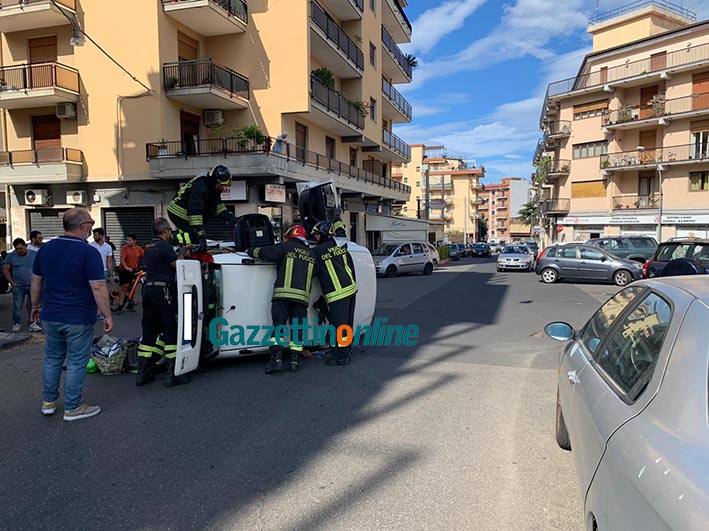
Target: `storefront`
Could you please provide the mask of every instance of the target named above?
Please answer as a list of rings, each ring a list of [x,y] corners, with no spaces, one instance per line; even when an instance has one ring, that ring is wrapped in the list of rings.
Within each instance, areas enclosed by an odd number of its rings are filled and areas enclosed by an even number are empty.
[[[431,241],[429,234],[435,239],[435,227],[430,222],[401,216],[396,216],[381,214],[366,213],[365,225],[367,236],[367,245],[370,249],[374,249],[383,243],[391,243],[409,241]]]
[[[663,216],[663,225],[676,225],[676,237],[709,238],[709,214],[685,215],[679,215],[667,214]]]
[[[607,216],[569,216],[559,219],[557,227],[562,228],[558,232],[558,241],[586,241],[590,239],[602,237],[606,235],[606,227],[611,219]]]

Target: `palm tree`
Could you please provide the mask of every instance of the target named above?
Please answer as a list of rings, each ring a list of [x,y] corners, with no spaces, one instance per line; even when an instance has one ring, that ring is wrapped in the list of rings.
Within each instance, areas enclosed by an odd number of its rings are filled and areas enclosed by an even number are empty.
[[[408,65],[414,68],[418,66],[418,61],[416,57],[412,54],[405,54],[405,59]]]
[[[538,216],[539,212],[539,209],[537,205],[534,201],[529,201],[520,208],[517,217],[523,224],[527,225],[531,225],[534,218]]]

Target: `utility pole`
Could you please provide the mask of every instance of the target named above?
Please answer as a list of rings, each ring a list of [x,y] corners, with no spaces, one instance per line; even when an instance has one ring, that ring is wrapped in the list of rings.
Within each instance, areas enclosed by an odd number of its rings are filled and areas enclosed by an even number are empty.
[[[442,205],[443,205],[441,209],[441,222],[442,222],[444,226],[444,231],[445,229],[445,210],[446,206],[445,201],[445,175],[441,175],[441,193]]]
[[[430,171],[428,162],[426,162],[426,156],[425,153],[423,157],[424,161],[422,164],[424,171],[425,186],[424,201],[425,215],[424,219],[428,221],[430,218],[429,212],[430,190]]]

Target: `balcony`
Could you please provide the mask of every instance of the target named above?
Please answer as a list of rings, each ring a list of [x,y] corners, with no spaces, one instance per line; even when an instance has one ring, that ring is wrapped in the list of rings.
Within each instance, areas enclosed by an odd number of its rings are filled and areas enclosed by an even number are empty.
[[[709,93],[696,93],[684,97],[669,99],[657,97],[653,103],[641,105],[628,106],[612,111],[603,116],[603,125],[607,130],[620,129],[631,129],[647,127],[653,125],[669,125],[670,121],[709,115]]]
[[[351,136],[362,135],[364,127],[364,116],[361,110],[335,90],[328,87],[314,77],[311,77],[311,112],[304,117],[331,132],[343,136]]]
[[[383,21],[396,43],[411,42],[412,32],[412,26],[399,1],[400,0],[382,0]]]
[[[666,167],[703,164],[709,164],[709,146],[705,144],[689,144],[687,145],[671,146],[648,149],[643,151],[633,150],[607,154],[600,157],[600,168],[606,174],[623,171],[633,171],[656,168],[661,164],[663,171]]]
[[[0,152],[0,184],[30,184],[65,183],[82,181],[83,175],[83,155],[80,150],[69,148],[56,148],[52,149],[27,150]]]
[[[571,78],[549,84],[545,96],[540,123],[544,122],[544,118],[554,108],[553,103],[561,99],[577,95],[595,92],[612,91],[614,87],[619,86],[625,88],[647,84],[651,82],[669,78],[672,74],[700,68],[709,65],[709,43],[689,47],[669,53],[617,65],[612,67],[600,69]]]
[[[329,68],[336,76],[344,79],[362,77],[364,69],[364,54],[357,45],[337,23],[333,18],[329,16],[315,0],[311,0],[311,45],[312,55],[321,63]]]
[[[391,36],[382,25],[382,43],[383,49],[382,54],[382,70],[391,79],[393,83],[409,83],[412,79],[412,68],[409,64],[404,54]]]
[[[337,19],[343,22],[362,19],[364,10],[364,0],[325,0],[330,9],[330,10]]]
[[[558,198],[556,199],[547,199],[543,200],[540,204],[540,212],[543,214],[561,214],[568,213],[570,209],[570,199],[566,198]]]
[[[56,4],[50,0],[0,0],[0,33],[6,33],[59,26],[70,25],[69,19],[62,12],[62,8],[70,17],[76,15],[76,0],[56,0]],[[55,4],[61,5],[61,9]]]
[[[566,159],[552,159],[548,161],[548,162],[544,168],[543,168],[546,173],[547,178],[554,178],[571,174],[570,173],[570,167],[571,161]]]
[[[382,78],[382,91],[384,95],[383,102],[383,114],[394,123],[407,123],[412,121],[412,106],[387,79]]]
[[[564,120],[558,120],[556,121],[550,121],[545,124],[544,137],[551,140],[555,140],[560,138],[569,137],[571,134],[571,122]]]
[[[191,61],[182,61],[163,64],[163,71],[164,86],[167,96],[188,105],[201,109],[219,109],[223,110],[244,109],[249,107],[249,80],[232,70],[217,64],[208,59],[199,59]]]
[[[659,194],[649,194],[647,195],[633,195],[613,196],[613,210],[632,209],[657,209],[659,198]]]
[[[448,191],[453,189],[453,185],[450,180],[446,181],[435,180],[435,181],[431,180],[429,188],[430,192],[440,192],[444,190]],[[423,181],[421,186],[425,187],[425,183]]]
[[[394,162],[409,162],[411,159],[411,150],[409,145],[393,133],[386,129],[382,129],[382,145],[384,149],[381,157]]]
[[[165,13],[194,31],[204,36],[213,36],[243,33],[247,30],[248,16],[247,3],[243,0],[162,0],[163,8]]]
[[[46,62],[4,67],[0,68],[0,108],[9,109],[23,109],[52,106],[58,103],[79,101],[79,74],[76,69],[54,62]]]
[[[390,178],[343,163],[320,154],[287,144],[281,152],[272,152],[273,139],[267,138],[261,143],[237,138],[200,139],[194,142],[175,141],[150,143],[146,145],[146,157],[149,163],[150,177],[158,179],[184,179],[210,169],[218,164],[225,164],[236,174],[245,178],[279,177],[284,182],[307,182],[333,180],[338,188],[346,192],[361,193],[401,201],[408,201],[411,190],[409,186]]]
[[[432,209],[429,213],[429,220],[436,221],[440,221],[441,219],[441,214],[440,209]],[[444,220],[447,221],[452,221],[453,217],[453,215],[449,213],[445,213],[444,216]]]
[[[670,14],[684,19],[689,22],[696,21],[696,13],[666,0],[636,0],[618,8],[605,12],[590,18],[588,22],[589,26],[598,24],[627,14],[644,7],[656,6]]]

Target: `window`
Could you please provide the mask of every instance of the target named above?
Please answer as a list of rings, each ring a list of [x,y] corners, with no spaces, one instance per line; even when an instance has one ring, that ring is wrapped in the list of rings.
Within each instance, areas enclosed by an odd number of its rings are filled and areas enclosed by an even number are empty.
[[[370,118],[374,121],[378,120],[377,119],[377,102],[374,98],[370,98],[370,110],[369,108]]]
[[[597,157],[604,154],[607,154],[607,141],[600,141],[581,144],[575,144],[573,147],[573,159]]]
[[[592,355],[596,352],[604,336],[611,327],[614,322],[623,311],[637,296],[642,290],[642,288],[636,287],[630,287],[618,293],[601,307],[586,325],[580,335],[580,341]],[[557,250],[565,249],[562,247]]]
[[[599,261],[603,261],[605,255],[595,250],[590,249],[586,248],[580,248],[580,257],[582,260]]]
[[[406,206],[404,206],[403,209],[404,212],[408,212],[408,207]]]
[[[411,247],[409,244],[405,244],[400,247],[398,252],[397,255],[400,256],[410,255],[412,254]]]
[[[336,143],[334,138],[328,137],[326,135],[326,156],[330,159],[335,159],[336,157]]]
[[[421,169],[419,165],[418,167],[417,165],[416,170],[417,173],[421,171]]]
[[[349,162],[350,166],[355,167],[357,166],[357,148],[354,148],[350,147],[349,152],[350,156],[349,157]]]
[[[608,100],[604,100],[582,105],[574,106],[573,110],[574,114],[574,120],[590,118],[600,116],[607,112],[608,106]]]
[[[425,251],[422,245],[418,243],[414,243],[413,246],[414,255],[415,254],[421,254],[425,252]]]
[[[576,250],[576,246],[565,246],[563,247],[558,247],[556,253],[556,257],[559,258],[576,259],[577,257]]]
[[[408,168],[408,163],[404,163],[403,166],[403,168]]]
[[[421,186],[420,181],[416,181],[416,185],[414,186],[419,187]]]
[[[709,156],[709,131],[692,132],[692,137],[690,151],[690,158],[695,159],[704,158]]]
[[[370,64],[376,67],[377,63],[376,61],[377,55],[377,49],[375,45],[371,42],[369,44],[369,54]]]
[[[404,183],[408,183],[408,177],[403,177],[403,181]]]
[[[376,0],[370,0],[370,3],[369,1],[371,11],[376,14]]]
[[[551,258],[556,257],[556,248],[551,248],[545,253],[545,257],[547,258]]]
[[[690,172],[690,191],[709,191],[709,172]]]
[[[693,249],[693,244],[670,244],[662,247],[657,256],[656,261],[661,262],[668,262],[671,260],[679,258],[684,258],[690,255],[690,249]]]
[[[625,318],[607,342],[597,358],[598,364],[609,377],[633,400],[641,393],[651,376],[662,347],[672,313],[670,305],[658,295],[651,293]]]

